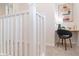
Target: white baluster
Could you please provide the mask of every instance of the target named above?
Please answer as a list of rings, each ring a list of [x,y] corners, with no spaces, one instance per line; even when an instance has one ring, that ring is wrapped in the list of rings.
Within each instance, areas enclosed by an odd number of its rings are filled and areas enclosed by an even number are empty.
[[[24,56],[25,47],[24,46],[24,15],[26,14],[23,14],[22,17],[22,56]],[[26,46],[27,46],[27,45],[26,44]]]
[[[41,47],[40,52],[40,56],[42,52],[42,20],[40,16],[40,34],[41,32],[40,36],[41,40],[40,38],[40,46],[41,44],[40,49]]]
[[[44,56],[46,52],[46,18],[45,15],[43,21],[44,19]]]
[[[36,16],[37,20],[37,28],[36,26],[37,30],[36,28],[37,32],[37,42],[36,40],[37,44],[37,55],[40,55],[40,48],[39,37],[39,21],[40,19],[38,15]]]
[[[2,38],[4,41],[4,53],[6,56],[6,42],[5,31],[5,18],[3,18],[2,23],[2,30],[3,36],[2,34],[3,38]]]
[[[6,32],[7,38],[7,53],[9,56],[9,30],[10,32],[9,25],[10,25],[9,22],[9,18],[5,19],[7,20],[7,34]]]
[[[15,54],[17,57],[18,53],[18,42],[20,38],[19,39],[20,35],[19,26],[19,15],[17,16],[15,16],[16,24],[15,28],[16,26],[15,30],[16,28],[15,35]]]
[[[2,23],[4,23],[3,27],[5,28],[3,29],[4,31],[3,30],[4,35],[3,35],[5,42],[5,52],[7,55],[6,51],[7,47],[6,46],[6,38],[7,40],[6,35],[6,31],[7,33],[6,28],[6,21],[5,17]]]
[[[38,55],[38,17],[36,17],[36,40],[37,38],[36,43],[36,49],[37,47],[36,55]]]
[[[19,49],[21,50],[19,50],[21,57],[22,55],[22,15],[18,16],[20,17],[19,21],[20,29],[19,27],[20,31],[20,42],[19,40],[20,44],[20,48]]]
[[[39,56],[41,53],[41,25],[40,16],[38,21],[39,23],[38,22],[39,26],[38,24],[39,29],[38,34],[39,32]]]
[[[2,31],[2,19],[0,19],[0,33],[1,31],[0,36],[0,52],[2,55],[2,34],[3,36]]]
[[[37,14],[36,18],[37,16],[38,27],[37,25],[38,30],[37,34],[38,32],[38,55],[40,55],[40,34],[39,29],[40,31],[39,24],[39,15]]]
[[[9,43],[8,51],[10,56],[10,42],[11,38],[10,40],[11,34],[10,35],[11,29],[11,17],[9,17],[8,20],[8,45]]]
[[[2,54],[4,54],[4,33],[3,22],[2,24],[2,47],[3,51],[2,49]],[[2,19],[3,21],[3,18]]]
[[[6,41],[6,48],[5,46],[6,50],[6,54],[8,54],[7,51],[8,49],[7,48],[8,44],[7,46],[8,38],[8,26],[7,19],[4,19],[4,38]]]
[[[14,17],[11,17],[11,55],[13,55],[13,43],[14,37],[13,39],[14,27]]]
[[[13,55],[17,55],[14,53],[16,53],[15,50],[16,45],[15,47],[16,43],[15,45],[16,41],[15,43],[16,39],[15,37],[16,33],[15,34],[16,30],[15,27],[16,29],[16,20],[14,15],[14,17],[13,26],[14,24],[13,29]]]
[[[44,44],[44,19],[42,15],[41,18],[41,28],[42,36],[41,34],[42,38],[41,40],[42,44],[42,51],[41,55],[44,55],[44,47],[45,49]]]
[[[12,19],[11,21],[12,18],[10,16],[8,22],[9,20],[9,31],[8,29],[9,33],[9,49],[8,47],[9,51],[9,55],[11,55],[11,23]]]
[[[29,17],[26,13],[24,16],[23,25],[23,33],[24,45],[24,55],[28,55],[29,48],[28,45],[29,47],[28,41],[29,43],[29,24],[28,26],[29,22],[28,23],[29,19],[28,21]]]

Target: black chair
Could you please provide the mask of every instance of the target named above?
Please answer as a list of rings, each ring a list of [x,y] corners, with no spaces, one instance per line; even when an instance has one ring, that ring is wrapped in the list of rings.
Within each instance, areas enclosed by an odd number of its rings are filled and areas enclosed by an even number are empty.
[[[67,48],[66,45],[67,47],[66,43],[66,39],[69,39],[71,48],[72,48],[71,38],[70,40],[71,36],[72,38],[72,33],[70,31],[61,29],[58,29],[57,32],[59,38],[59,42],[61,38],[62,40],[62,44],[63,46],[63,41],[64,39],[65,49],[66,51],[67,49]]]

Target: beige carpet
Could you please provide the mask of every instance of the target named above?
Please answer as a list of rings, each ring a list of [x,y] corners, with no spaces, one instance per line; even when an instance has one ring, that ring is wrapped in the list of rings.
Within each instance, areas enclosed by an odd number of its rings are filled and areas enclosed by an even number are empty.
[[[79,56],[79,47],[75,45],[74,44],[72,48],[71,49],[69,45],[67,45],[67,50],[65,52],[64,46],[60,45],[59,48],[57,45],[56,47],[48,46],[46,48],[46,56]]]

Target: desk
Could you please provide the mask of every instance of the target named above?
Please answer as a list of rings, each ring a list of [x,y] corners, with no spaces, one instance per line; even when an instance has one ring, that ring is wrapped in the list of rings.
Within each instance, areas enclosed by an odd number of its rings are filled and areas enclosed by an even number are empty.
[[[79,45],[79,30],[69,30],[71,31],[73,35],[73,39],[76,40],[75,42],[78,47]]]
[[[79,32],[79,30],[70,30],[68,31],[75,32]]]

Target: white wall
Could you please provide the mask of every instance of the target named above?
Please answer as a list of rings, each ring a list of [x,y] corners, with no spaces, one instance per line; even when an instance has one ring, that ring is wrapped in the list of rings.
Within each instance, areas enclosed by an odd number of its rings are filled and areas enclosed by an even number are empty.
[[[49,3],[40,3],[36,4],[36,7],[37,11],[46,16],[46,38],[47,42],[45,42],[49,45],[54,45],[55,34],[54,36],[55,32],[54,34],[55,30],[55,20],[54,16],[55,4]]]
[[[5,15],[5,6],[2,2],[0,5],[0,16]]]
[[[13,13],[25,12],[27,11],[29,7],[27,3],[13,3]]]
[[[73,18],[74,22],[77,26],[78,30],[79,28],[79,3],[75,3],[74,5],[73,3]]]
[[[74,23],[77,27],[78,31],[79,29],[79,3],[75,3],[74,5],[73,3],[73,17]],[[79,46],[79,32],[77,35],[78,37],[77,36],[76,38],[76,34],[74,40],[76,43],[77,41]],[[77,40],[75,39],[77,38]]]

